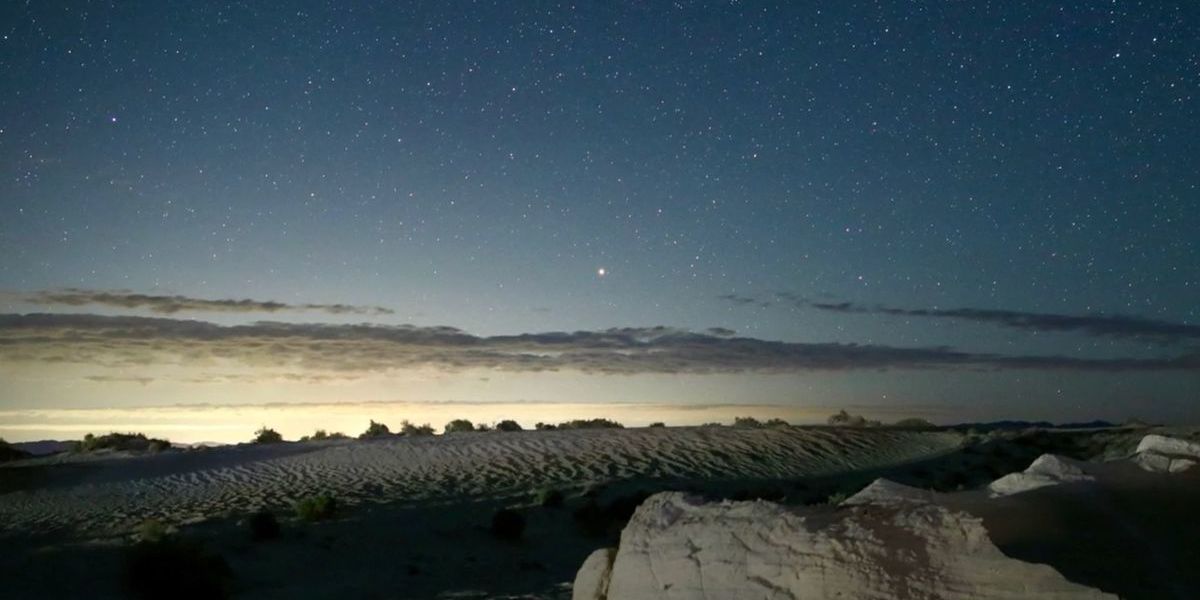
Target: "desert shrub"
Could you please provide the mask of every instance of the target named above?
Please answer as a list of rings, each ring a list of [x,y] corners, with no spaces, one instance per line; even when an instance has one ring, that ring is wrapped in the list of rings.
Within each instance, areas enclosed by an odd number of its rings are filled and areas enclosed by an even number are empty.
[[[827,421],[829,425],[845,427],[876,427],[882,424],[876,420],[869,420],[860,415],[851,415],[844,409],[829,417]]]
[[[561,507],[565,501],[564,493],[559,490],[551,488],[546,488],[539,491],[537,495],[537,501],[540,506],[550,508],[554,508]]]
[[[845,501],[848,497],[847,493],[843,491],[839,491],[829,495],[824,503],[835,506],[840,504]]]
[[[560,423],[557,426],[558,429],[586,429],[609,428],[623,428],[623,424],[604,418],[595,418],[591,419],[577,419]]]
[[[446,424],[444,428],[444,433],[471,432],[475,431],[475,427],[471,421],[466,419],[455,419]]]
[[[702,427],[722,427],[725,425],[719,422],[707,422],[709,423],[704,423],[699,426]]]
[[[400,428],[400,434],[407,436],[429,436],[434,435],[434,429],[428,423],[421,425],[416,425],[406,420],[402,420]]]
[[[125,586],[132,597],[157,600],[164,598],[191,600],[228,598],[231,592],[232,572],[224,559],[220,556],[210,552],[198,543],[174,538],[165,538],[158,541],[139,542],[130,547],[125,557],[122,574]]]
[[[778,418],[773,418],[768,420],[763,424],[767,427],[775,428],[786,427],[790,427],[790,423],[782,419]]]
[[[935,429],[938,427],[927,420],[920,418],[905,418],[894,423],[890,426],[897,428],[912,429]]]
[[[136,536],[139,541],[146,542],[159,542],[167,538],[170,534],[170,529],[166,524],[157,519],[150,518],[143,521],[136,529]]]
[[[541,422],[537,422],[535,425],[535,430],[553,430],[557,429],[557,426],[553,424],[549,424]]]
[[[498,431],[509,432],[522,431],[523,429],[520,424],[513,420],[502,420],[495,425],[495,429]]]
[[[573,516],[577,526],[584,535],[591,537],[597,537],[607,535],[614,535],[622,529],[632,516],[635,511],[650,494],[642,489],[634,492],[615,498],[605,505],[600,505],[594,496],[589,498],[588,502],[574,511]]]
[[[247,524],[252,541],[264,541],[276,539],[281,536],[281,528],[279,523],[274,514],[269,511],[264,510],[254,513],[248,520]]]
[[[31,454],[10,445],[0,437],[0,462],[22,459],[31,456]]]
[[[96,436],[90,433],[86,434],[83,440],[77,443],[73,450],[77,452],[91,452],[99,450],[128,451],[146,451],[157,452],[169,448],[170,444],[166,439],[150,438],[141,433],[114,433]]]
[[[359,435],[359,439],[367,439],[391,435],[389,428],[384,424],[370,420],[369,426],[363,433]]]
[[[341,432],[334,432],[330,433],[322,429],[318,429],[310,436],[302,436],[300,439],[301,442],[311,441],[332,440],[337,440],[348,439],[349,436]]]
[[[476,426],[476,432],[487,432],[492,431],[493,427],[490,425],[485,423],[481,423]]]
[[[665,428],[665,424],[662,422],[653,422],[648,425],[649,428]]]
[[[763,423],[752,417],[735,417],[734,422],[734,427],[749,428],[759,428],[763,427]]]
[[[491,531],[494,536],[503,540],[515,540],[520,539],[523,534],[525,527],[525,518],[515,510],[507,508],[503,508],[494,513],[491,524]]]
[[[253,442],[257,444],[262,444],[279,443],[283,441],[281,434],[274,430],[264,426],[255,432],[255,436]]]
[[[337,510],[337,504],[336,500],[333,496],[326,494],[321,494],[304,498],[295,503],[294,507],[297,517],[305,521],[312,522],[329,519],[333,517]]]

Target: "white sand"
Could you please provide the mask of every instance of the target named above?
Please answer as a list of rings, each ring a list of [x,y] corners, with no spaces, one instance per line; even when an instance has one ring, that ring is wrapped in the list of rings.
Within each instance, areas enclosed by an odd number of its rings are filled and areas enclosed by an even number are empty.
[[[345,503],[394,502],[414,506],[526,495],[548,486],[569,490],[614,480],[660,480],[762,479],[828,475],[916,460],[954,449],[961,442],[958,434],[902,431],[813,428],[743,429],[724,427],[469,433],[435,437],[353,440],[229,447],[133,457],[88,457],[43,459],[0,468],[0,477],[7,479],[0,492],[0,521],[7,530],[40,531],[59,529],[109,532],[125,530],[151,516],[170,522],[194,522],[234,512],[289,505],[295,500],[318,493],[331,493]]]

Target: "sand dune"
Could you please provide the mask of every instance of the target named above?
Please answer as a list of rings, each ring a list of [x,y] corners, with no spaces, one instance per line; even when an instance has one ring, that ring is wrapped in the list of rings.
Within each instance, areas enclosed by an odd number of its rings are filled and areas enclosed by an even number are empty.
[[[130,457],[53,458],[0,469],[7,481],[0,495],[0,520],[8,530],[35,531],[70,529],[99,532],[124,530],[150,516],[173,522],[200,521],[212,516],[282,505],[316,493],[329,492],[348,503],[397,502],[414,506],[476,498],[501,498],[526,494],[545,487],[573,489],[614,480],[705,480],[820,476],[916,460],[953,449],[961,442],[954,433],[812,428],[744,429],[721,427],[641,429],[501,432],[360,441],[349,440],[219,448]]]

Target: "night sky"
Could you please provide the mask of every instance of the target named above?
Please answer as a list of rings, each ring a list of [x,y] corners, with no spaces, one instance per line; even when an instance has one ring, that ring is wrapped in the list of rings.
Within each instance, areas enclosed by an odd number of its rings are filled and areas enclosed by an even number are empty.
[[[222,417],[200,425],[180,406],[289,404],[297,435],[348,405],[376,414],[450,404],[466,417],[492,401],[565,416],[584,402],[590,415],[618,405],[676,407],[675,423],[709,420],[708,409],[730,403],[812,422],[843,406],[884,418],[918,415],[939,422],[1005,418],[1200,420],[1200,11],[1194,2],[1010,2],[665,3],[416,2],[7,2],[0,9],[0,333],[0,433],[9,439],[69,435],[91,427],[136,426],[190,439],[246,437]],[[148,405],[166,411],[158,421],[120,411]]]

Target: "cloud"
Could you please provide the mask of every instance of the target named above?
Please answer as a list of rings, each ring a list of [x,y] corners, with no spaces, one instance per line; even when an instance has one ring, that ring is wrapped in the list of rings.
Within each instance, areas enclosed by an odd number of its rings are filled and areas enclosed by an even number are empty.
[[[699,333],[665,327],[617,328],[595,331],[553,332],[481,337],[450,327],[312,324],[269,322],[228,326],[195,320],[83,314],[0,314],[0,362],[72,363],[123,369],[162,364],[207,368],[229,362],[252,368],[291,372],[353,375],[427,366],[451,372],[474,368],[521,372],[568,370],[599,374],[798,373],[812,371],[872,369],[959,369],[992,370],[1023,369],[1090,371],[1200,371],[1200,353],[1167,358],[1127,358],[1097,359],[1056,356],[1016,356],[962,352],[946,347],[896,347],[866,344],[798,343]]]
[[[1164,343],[1174,343],[1200,339],[1200,326],[1131,316],[1098,314],[1070,315],[973,308],[943,309],[907,309],[883,306],[868,307],[847,302],[835,303],[808,302],[809,306],[821,310],[845,313],[878,314],[893,316],[953,319],[992,324],[1013,329],[1042,332],[1072,332],[1097,337],[1152,339]]]
[[[260,312],[273,313],[283,311],[316,311],[339,315],[349,314],[360,315],[389,315],[395,313],[391,309],[375,306],[359,306],[343,304],[320,304],[314,303],[294,304],[246,299],[204,299],[175,295],[152,295],[121,291],[104,291],[68,288],[61,290],[48,290],[19,295],[23,301],[36,304],[79,306],[101,305],[123,308],[144,308],[156,313],[171,314],[188,311],[255,313]]]
[[[847,314],[866,314],[908,317],[952,319],[990,324],[1017,330],[1040,332],[1061,332],[1078,333],[1095,337],[1154,340],[1160,343],[1169,344],[1200,339],[1200,325],[1195,325],[1124,315],[1097,314],[1071,315],[974,308],[940,309],[909,309],[878,305],[865,305],[848,302],[826,302],[814,301],[791,292],[776,292],[773,299],[777,302],[798,307]],[[717,297],[741,305],[770,306],[772,302],[755,297],[726,294]]]
[[[756,305],[762,308],[767,308],[771,306],[773,302],[753,297],[740,295],[731,293],[727,294],[719,295],[718,298],[741,306]]]
[[[155,380],[150,377],[125,376],[90,375],[92,376],[85,376],[83,379],[97,383],[137,383],[144,386],[151,383]]]

